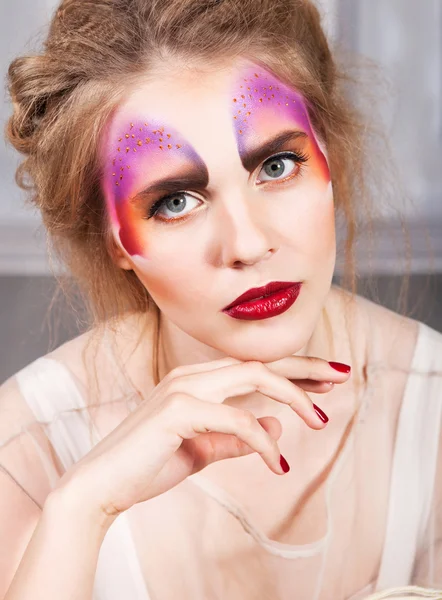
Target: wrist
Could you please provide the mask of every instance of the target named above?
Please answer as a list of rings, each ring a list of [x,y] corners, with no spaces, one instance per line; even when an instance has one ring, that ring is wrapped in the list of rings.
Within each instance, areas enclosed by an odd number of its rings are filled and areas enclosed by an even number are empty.
[[[57,519],[68,520],[80,527],[83,526],[100,536],[104,536],[110,526],[116,518],[116,516],[107,514],[100,504],[89,497],[85,491],[76,482],[72,481],[67,484],[61,485],[57,487],[48,495],[43,508],[43,514],[49,515],[51,519]]]

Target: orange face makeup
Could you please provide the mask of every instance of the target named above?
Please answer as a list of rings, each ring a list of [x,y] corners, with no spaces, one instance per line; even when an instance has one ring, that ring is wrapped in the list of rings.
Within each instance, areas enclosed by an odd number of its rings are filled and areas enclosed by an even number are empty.
[[[275,131],[280,131],[282,127],[299,129],[307,134],[309,143],[309,152],[314,167],[326,183],[330,182],[330,173],[326,158],[320,147],[316,136],[311,125],[306,105],[302,96],[296,91],[282,82],[271,73],[261,68],[247,67],[234,82],[231,109],[235,132],[240,156],[244,166],[248,167],[247,162],[244,158],[256,139],[268,138]]]
[[[122,245],[129,255],[149,258],[149,242],[142,219],[146,219],[147,207],[159,198],[180,190],[203,190],[210,184],[207,166],[189,141],[163,119],[154,119],[142,114],[128,119],[128,112],[122,112],[111,123],[107,133],[102,185],[112,226],[118,234]],[[330,183],[330,174],[325,154],[311,125],[305,101],[297,91],[283,83],[271,73],[260,67],[249,66],[240,70],[230,82],[232,91],[230,95],[232,124],[242,165],[250,172],[252,164],[258,163],[255,148],[279,132],[286,130],[298,130],[303,139],[303,150],[308,156],[309,167],[317,178],[317,182],[325,187]],[[269,152],[261,157],[263,161],[273,153]]]
[[[161,174],[162,168],[167,165],[168,170],[178,174],[187,175],[189,168],[193,168],[199,185],[206,186],[208,182],[207,170],[203,162],[192,147],[174,130],[151,120],[147,121],[139,118],[127,123],[114,122],[109,135],[109,150],[105,159],[105,166],[103,178],[103,186],[108,210],[113,226],[118,229],[121,243],[130,255],[146,255],[146,241],[141,237],[138,224],[150,194],[163,192],[167,193],[167,184],[162,185],[153,174]],[[150,183],[149,189],[144,190],[142,185],[148,179]]]

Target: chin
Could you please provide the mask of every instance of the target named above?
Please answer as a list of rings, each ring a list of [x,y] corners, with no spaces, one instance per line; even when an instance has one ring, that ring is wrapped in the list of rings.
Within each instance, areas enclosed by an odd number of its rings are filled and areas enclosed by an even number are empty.
[[[275,335],[271,342],[267,341],[259,343],[252,343],[248,344],[245,342],[233,348],[232,346],[222,349],[225,354],[242,361],[249,361],[272,362],[298,353],[308,342],[309,336],[305,336],[305,340],[294,339],[294,335],[289,339],[283,339],[279,338]]]

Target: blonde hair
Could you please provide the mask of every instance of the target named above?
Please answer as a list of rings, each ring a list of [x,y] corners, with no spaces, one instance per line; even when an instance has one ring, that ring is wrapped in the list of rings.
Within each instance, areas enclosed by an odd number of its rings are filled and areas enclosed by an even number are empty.
[[[103,129],[113,111],[138,77],[153,77],[169,64],[179,60],[190,66],[213,68],[239,56],[250,58],[274,72],[278,77],[299,90],[306,100],[312,124],[326,145],[330,163],[337,217],[345,223],[346,235],[341,253],[346,264],[341,286],[356,295],[357,285],[354,245],[362,223],[369,228],[375,208],[365,180],[367,165],[364,161],[364,140],[368,139],[369,130],[348,96],[349,79],[336,63],[321,25],[320,14],[310,0],[225,0],[218,2],[201,0],[64,0],[54,14],[42,51],[34,55],[18,57],[9,65],[8,82],[13,108],[6,130],[7,139],[24,157],[16,173],[17,185],[29,191],[29,199],[40,211],[55,255],[67,266],[69,276],[59,278],[62,285],[75,280],[89,309],[90,321],[96,327],[130,312],[156,315],[155,349],[158,342],[159,310],[134,272],[120,269],[113,260],[113,242],[100,183],[99,143]],[[154,382],[158,383],[158,351],[153,352]],[[351,430],[354,418],[344,433],[343,442]]]

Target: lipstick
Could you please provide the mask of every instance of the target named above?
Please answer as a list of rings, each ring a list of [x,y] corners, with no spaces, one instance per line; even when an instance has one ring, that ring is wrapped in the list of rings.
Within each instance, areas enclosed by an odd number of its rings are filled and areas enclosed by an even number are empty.
[[[249,290],[240,296],[230,304],[223,309],[223,312],[236,319],[249,320],[259,320],[269,318],[281,314],[290,308],[296,300],[300,292],[301,282],[272,282],[265,286]]]

